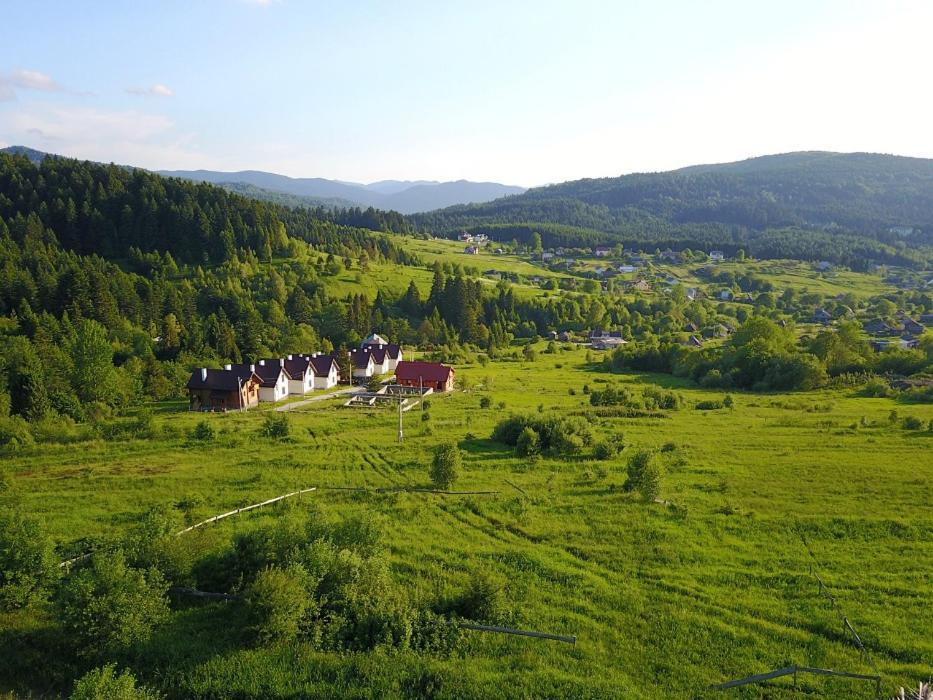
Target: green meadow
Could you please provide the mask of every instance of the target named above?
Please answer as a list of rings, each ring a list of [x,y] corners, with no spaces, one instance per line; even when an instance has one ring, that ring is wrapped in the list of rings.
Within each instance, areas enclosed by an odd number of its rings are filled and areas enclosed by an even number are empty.
[[[501,585],[513,627],[578,637],[574,644],[473,631],[450,657],[399,651],[333,654],[302,645],[262,647],[242,642],[236,602],[180,602],[153,639],[124,661],[140,680],[174,697],[478,697],[874,697],[871,683],[801,675],[795,691],[789,678],[720,694],[709,685],[794,664],[881,675],[884,693],[929,677],[933,657],[933,512],[929,505],[933,458],[933,406],[859,397],[849,388],[782,394],[733,393],[733,408],[697,410],[696,403],[725,396],[662,375],[612,375],[582,349],[544,353],[541,343],[535,361],[500,361],[456,367],[463,388],[404,414],[404,441],[397,443],[397,413],[391,409],[344,408],[340,399],[316,402],[289,412],[290,436],[277,440],[259,435],[267,408],[229,415],[191,415],[182,401],[156,404],[153,437],[44,443],[2,456],[0,471],[29,510],[40,515],[63,551],[78,551],[89,541],[119,536],[152,506],[188,502],[193,521],[308,486],[319,489],[281,506],[252,511],[185,535],[207,563],[238,534],[302,510],[316,517],[374,512],[381,522],[393,579],[415,600],[430,601],[459,589],[479,570]],[[36,675],[35,667],[56,650],[51,611],[0,615],[0,691],[41,696],[64,692],[86,668],[67,664]],[[600,438],[622,436],[626,447],[617,458],[524,459],[490,438],[494,425],[510,413],[582,415]],[[684,406],[645,417],[620,417],[592,408],[583,386],[594,390],[622,384],[636,394],[649,384],[672,388],[684,398]],[[497,493],[459,496],[404,491],[429,487],[428,468],[434,446],[452,439],[464,450],[464,469],[453,489]],[[628,456],[640,448],[653,449],[663,470],[660,499],[649,504],[622,490]],[[215,427],[216,441],[199,443],[190,433],[201,419]],[[861,637],[869,655],[860,654],[843,625],[845,615]],[[923,420],[923,430],[906,430],[901,421],[910,415]],[[835,602],[821,592],[814,572],[825,582]],[[345,491],[333,487],[364,487],[372,491]]]

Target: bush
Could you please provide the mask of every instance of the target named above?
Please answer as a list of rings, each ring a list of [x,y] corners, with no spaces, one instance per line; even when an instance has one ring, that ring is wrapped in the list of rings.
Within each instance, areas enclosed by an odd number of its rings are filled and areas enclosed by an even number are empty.
[[[424,410],[421,414],[421,420],[422,422],[426,422],[430,420],[431,418],[430,413]]]
[[[486,409],[490,408],[491,404],[491,399],[487,396],[482,396],[479,404],[481,409]]]
[[[540,451],[555,454],[576,454],[592,442],[592,432],[587,422],[578,417],[548,416],[517,416],[513,415],[499,422],[493,430],[492,440],[515,447],[519,437],[526,427],[530,428],[539,435]]]
[[[148,640],[154,628],[168,617],[167,586],[159,571],[151,570],[146,572],[127,566],[122,552],[110,554],[98,554],[93,557],[90,565],[72,574],[63,584],[56,599],[58,615],[64,629],[73,638],[81,655],[94,656],[126,651],[135,644]]]
[[[874,398],[883,398],[890,397],[893,393],[892,389],[886,381],[880,378],[875,377],[866,382],[862,390],[862,394],[867,397]]]
[[[601,460],[611,459],[617,456],[624,448],[624,443],[621,435],[612,436],[600,442],[595,445],[593,454],[594,458]]]
[[[602,390],[594,390],[590,395],[590,403],[594,406],[607,406],[622,405],[630,403],[631,399],[631,395],[625,388],[609,386]]]
[[[282,439],[288,437],[290,432],[290,422],[288,416],[283,413],[275,412],[265,414],[263,424],[260,429],[260,434],[265,437],[276,439]]]
[[[37,517],[25,514],[17,510],[6,507],[0,511],[0,609],[8,610],[23,607],[43,596],[50,585],[58,578],[60,570],[52,541],[43,530],[41,521]]]
[[[623,488],[627,491],[639,491],[644,501],[653,501],[659,495],[661,476],[660,470],[655,461],[653,453],[648,450],[642,449],[634,453],[628,462],[628,477]]]
[[[195,427],[192,432],[191,437],[196,440],[201,441],[213,441],[215,438],[215,431],[212,425],[206,420],[201,420]]]
[[[532,457],[538,455],[540,451],[540,439],[538,433],[530,427],[526,426],[519,435],[516,441],[516,455],[524,457]]]
[[[160,700],[163,696],[158,692],[143,686],[137,686],[135,677],[127,670],[117,674],[115,664],[109,664],[92,670],[76,681],[70,700]]]
[[[723,401],[719,400],[705,400],[698,402],[695,406],[696,410],[715,410],[722,409],[724,405]]]
[[[260,571],[246,593],[245,600],[249,616],[249,630],[262,643],[291,642],[308,631],[317,612],[317,603],[308,591],[316,584],[300,564],[292,564],[286,569],[270,567]]]
[[[34,440],[29,428],[29,424],[22,418],[18,416],[11,417],[0,417],[0,448],[5,448],[13,450],[32,445]]]
[[[423,410],[428,411],[431,407],[431,401],[428,399],[423,399],[422,402],[422,406]]]
[[[921,430],[924,425],[923,420],[915,416],[909,416],[903,419],[903,427],[908,430]]]
[[[483,570],[473,574],[466,589],[451,605],[453,612],[462,617],[479,622],[496,623],[503,619],[505,611],[505,597],[502,585]]]
[[[449,442],[436,447],[430,471],[430,477],[436,488],[443,490],[449,489],[457,479],[462,468],[462,453],[455,443]]]
[[[193,539],[176,536],[183,527],[182,514],[172,508],[155,507],[146,512],[139,523],[129,531],[124,540],[124,551],[129,565],[142,570],[156,569],[172,583],[178,585],[192,584],[191,575],[196,557]]]

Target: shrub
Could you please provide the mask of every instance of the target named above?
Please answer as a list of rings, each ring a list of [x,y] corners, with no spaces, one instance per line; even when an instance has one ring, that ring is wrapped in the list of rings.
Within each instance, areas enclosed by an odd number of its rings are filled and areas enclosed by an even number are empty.
[[[196,556],[192,539],[178,537],[177,533],[183,526],[181,514],[174,509],[155,507],[146,512],[140,522],[130,530],[124,540],[124,551],[129,565],[142,570],[155,568],[174,584],[189,584]]]
[[[649,403],[653,403],[655,407],[664,410],[676,410],[680,408],[683,402],[682,396],[672,391],[668,391],[652,386],[648,386],[643,391],[646,407],[650,408]]]
[[[8,610],[23,607],[44,595],[50,585],[58,578],[60,570],[52,541],[43,530],[41,521],[37,517],[25,514],[16,509],[6,508],[0,510],[0,609]]]
[[[568,394],[572,396],[575,396],[576,394],[576,390],[574,387],[570,387],[568,390]]]
[[[201,420],[195,427],[192,432],[191,437],[196,440],[201,441],[213,441],[215,438],[215,431],[212,425],[206,420]]]
[[[491,404],[491,399],[487,396],[482,396],[479,404],[481,409],[486,409],[490,408]]]
[[[29,424],[22,418],[18,416],[8,417],[0,417],[0,447],[4,447],[8,449],[13,450],[32,445],[35,441],[29,429]]]
[[[717,400],[705,400],[698,402],[695,406],[696,410],[715,410],[722,409],[724,405],[723,401]]]
[[[734,407],[734,400],[732,395],[726,395],[723,401],[723,407],[731,409]]]
[[[428,399],[423,399],[422,402],[422,409],[426,411],[430,409],[432,404],[430,400]]]
[[[862,394],[867,397],[874,398],[883,398],[890,397],[894,392],[886,381],[878,377],[874,377],[865,384],[862,390]]]
[[[924,426],[922,419],[915,416],[909,416],[903,419],[903,427],[908,430],[921,430]]]
[[[621,435],[616,435],[608,438],[595,445],[593,455],[596,459],[603,460],[611,459],[617,456],[624,448],[624,443]]]
[[[609,386],[602,390],[594,390],[590,395],[590,403],[594,406],[611,406],[628,404],[631,400],[631,395],[625,388]]]
[[[670,441],[663,444],[660,449],[660,452],[664,453],[668,452],[672,452],[676,451],[677,447],[675,443]]]
[[[511,416],[497,423],[492,435],[493,440],[512,446],[517,446],[518,438],[527,426],[538,434],[541,452],[575,454],[592,442],[592,432],[587,422],[578,417],[552,416]]]
[[[115,664],[109,664],[90,671],[76,681],[70,700],[160,700],[163,696],[155,690],[142,686],[137,686],[135,677],[127,670],[117,674]]]
[[[90,565],[72,574],[63,584],[56,599],[58,615],[63,627],[75,642],[80,654],[94,656],[124,651],[136,644],[148,640],[154,627],[164,621],[169,614],[166,597],[167,585],[159,572],[152,570],[146,572],[127,566],[122,552],[111,554],[94,556]]]
[[[307,571],[299,564],[293,564],[285,569],[272,567],[261,570],[246,592],[245,599],[249,617],[249,630],[261,643],[292,642],[309,629],[317,612],[317,603],[309,593],[309,588],[313,589],[312,580]]]
[[[264,416],[263,424],[260,429],[260,434],[265,437],[276,439],[280,439],[288,437],[290,430],[290,422],[288,416],[283,413],[274,412],[269,413]]]
[[[641,449],[633,454],[628,463],[628,477],[624,485],[624,491],[639,491],[644,501],[652,501],[658,496],[660,489],[661,474],[652,454],[649,450]]]
[[[503,589],[500,583],[484,571],[474,573],[466,589],[453,603],[451,607],[457,615],[474,621],[493,623],[503,620],[505,611],[505,598]]]
[[[424,411],[421,414],[421,421],[424,422],[428,422],[431,418],[430,412]]]
[[[524,457],[532,457],[538,455],[540,451],[540,439],[538,434],[533,428],[526,426],[519,435],[516,441],[516,455]]]
[[[449,442],[436,447],[430,471],[430,477],[436,488],[444,490],[449,489],[457,479],[462,467],[462,453],[455,443]]]
[[[582,388],[582,392],[585,396],[586,395],[590,394],[590,388],[588,384],[584,384]]]

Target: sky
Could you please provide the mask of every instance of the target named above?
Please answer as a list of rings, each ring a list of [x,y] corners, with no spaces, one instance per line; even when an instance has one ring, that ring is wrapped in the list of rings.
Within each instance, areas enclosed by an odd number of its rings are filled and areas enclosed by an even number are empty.
[[[797,150],[868,151],[933,158],[933,94],[931,83],[933,3],[926,0],[639,1],[409,0],[160,0],[156,2],[0,0],[4,39],[0,44],[0,147],[15,144],[75,157],[160,169],[264,170],[294,176],[369,182],[385,179],[476,180],[531,186],[574,179],[659,170]]]

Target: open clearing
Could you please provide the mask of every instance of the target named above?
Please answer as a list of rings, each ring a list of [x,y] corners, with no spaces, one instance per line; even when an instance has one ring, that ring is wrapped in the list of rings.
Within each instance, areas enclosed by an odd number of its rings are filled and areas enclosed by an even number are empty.
[[[362,697],[406,694],[425,673],[437,678],[436,697],[644,697],[657,689],[676,697],[705,696],[710,684],[794,664],[873,673],[843,630],[842,614],[856,627],[883,677],[885,690],[928,676],[933,655],[933,580],[933,512],[928,505],[933,468],[933,433],[890,425],[889,412],[933,420],[933,408],[854,396],[850,389],[788,394],[735,394],[735,410],[698,411],[692,404],[723,394],[685,386],[666,376],[604,374],[588,364],[583,350],[538,355],[536,362],[501,362],[457,368],[473,389],[430,398],[428,422],[415,410],[405,416],[406,441],[396,443],[396,414],[390,410],[348,410],[325,403],[289,414],[292,437],[282,442],[258,436],[264,412],[205,416],[220,433],[214,443],[193,443],[186,434],[203,417],[186,413],[179,402],[159,406],[157,439],[39,446],[3,458],[2,471],[60,542],[118,534],[149,507],[197,497],[196,519],[305,487],[319,487],[296,507],[316,506],[331,514],[369,509],[382,515],[394,576],[420,598],[462,586],[474,570],[484,569],[502,581],[520,627],[578,636],[577,645],[475,633],[455,658],[434,658],[405,653],[335,656],[299,647],[242,649],[225,626],[226,603],[201,603],[183,608],[131,666],[140,678],[157,682],[166,673],[187,696],[213,697],[288,694],[328,697],[351,688]],[[599,435],[623,433],[627,447],[619,460],[522,460],[488,438],[495,423],[510,412],[573,413],[590,409],[583,385],[597,388],[606,380],[638,387],[650,382],[678,388],[688,405],[661,418],[592,418]],[[448,497],[411,493],[354,493],[324,489],[331,486],[426,487],[430,449],[444,438],[458,440],[466,455],[458,490],[499,490],[492,496]],[[46,621],[30,613],[0,616],[0,656],[13,664],[0,689],[44,691],[20,685],[37,657]],[[668,443],[661,497],[678,505],[676,510],[623,493],[625,455],[640,446],[660,448]],[[276,516],[263,510],[194,533],[206,554],[226,545],[234,533]],[[802,677],[798,686],[816,696],[871,697],[871,689],[845,680]],[[828,583],[838,605],[820,595],[811,567]],[[776,681],[768,697],[790,697],[789,684]],[[760,688],[731,691],[733,697],[759,697]],[[31,645],[11,647],[23,633]],[[482,396],[492,398],[492,408],[480,409]],[[63,683],[55,677],[32,682]]]

